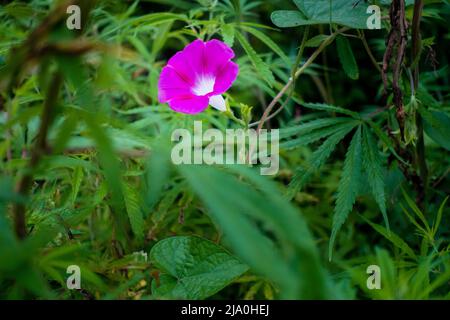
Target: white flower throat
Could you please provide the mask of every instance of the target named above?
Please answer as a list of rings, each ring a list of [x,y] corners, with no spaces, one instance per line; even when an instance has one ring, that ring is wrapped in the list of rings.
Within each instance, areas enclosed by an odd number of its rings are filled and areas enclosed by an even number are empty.
[[[199,75],[201,76],[197,77],[196,83],[193,89],[192,90],[193,93],[198,96],[202,96],[212,92],[214,90],[215,78],[214,76],[208,75]]]
[[[192,91],[195,95],[199,96],[203,96],[210,93],[214,91],[215,77],[210,75],[202,75],[197,78],[196,83]],[[220,95],[210,96],[209,103],[210,105],[218,110],[222,111],[226,111],[226,106],[224,98]]]

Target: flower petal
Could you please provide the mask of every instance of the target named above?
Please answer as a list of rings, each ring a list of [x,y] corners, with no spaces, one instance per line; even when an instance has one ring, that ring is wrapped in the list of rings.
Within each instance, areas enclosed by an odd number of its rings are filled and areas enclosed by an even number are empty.
[[[194,41],[188,45],[181,51],[177,53],[168,61],[168,65],[172,66],[178,72],[182,74],[187,78],[189,78],[192,86],[195,84],[195,80],[198,74],[203,74],[205,61],[205,57],[204,53],[205,49],[205,44],[199,39]]]
[[[162,69],[158,84],[158,98],[161,103],[164,103],[172,99],[181,95],[185,95],[190,94],[191,90],[191,86],[188,79],[184,77],[171,66],[167,66]]]
[[[205,43],[205,52],[204,50],[206,60],[205,60],[203,73],[213,75],[216,77],[222,68],[228,61],[234,57],[234,51],[224,43],[218,40],[213,39]]]
[[[172,99],[168,102],[170,107],[175,111],[188,114],[196,114],[201,112],[205,110],[208,106],[209,102],[209,98],[206,96],[196,96],[191,94],[191,95],[180,96]]]
[[[211,96],[209,99],[209,105],[220,111],[226,111],[226,106],[225,101],[222,95],[214,95],[216,96]]]
[[[223,93],[229,89],[236,78],[238,74],[239,70],[239,68],[237,64],[231,61],[228,61],[227,63],[223,65],[216,75],[214,89],[213,94],[219,94]]]

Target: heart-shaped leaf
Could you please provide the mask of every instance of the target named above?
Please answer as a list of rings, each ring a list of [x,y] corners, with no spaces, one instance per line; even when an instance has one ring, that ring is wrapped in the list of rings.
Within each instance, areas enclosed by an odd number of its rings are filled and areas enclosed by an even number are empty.
[[[156,298],[177,299],[204,299],[218,292],[238,277],[248,270],[248,267],[230,254],[223,248],[207,240],[198,237],[188,236],[178,236],[165,239],[159,242],[151,249],[150,256],[151,261],[163,272],[159,279],[159,283],[152,282],[152,291]]]

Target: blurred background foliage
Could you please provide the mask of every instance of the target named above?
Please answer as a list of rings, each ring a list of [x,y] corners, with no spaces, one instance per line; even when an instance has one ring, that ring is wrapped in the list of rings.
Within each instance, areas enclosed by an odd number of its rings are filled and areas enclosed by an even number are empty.
[[[335,24],[314,23],[304,11],[311,1],[206,0],[190,1],[143,0],[67,1],[34,0],[0,2],[0,299],[159,299],[163,298],[216,299],[415,299],[450,298],[450,220],[447,199],[449,192],[449,76],[448,65],[450,4],[446,1],[425,1],[421,24],[420,83],[414,89],[408,76],[415,61],[408,52],[401,81],[407,113],[404,132],[400,130],[391,96],[384,96],[380,70],[390,26],[388,15],[390,1],[374,1],[382,7],[383,30],[343,29]],[[170,135],[175,128],[192,129],[193,120],[203,120],[203,126],[221,129],[242,127],[242,123],[255,127],[272,100],[289,82],[298,66],[304,66],[291,90],[286,90],[276,117],[269,117],[266,128],[281,128],[280,171],[275,177],[259,176],[259,168],[203,166],[173,166],[170,161]],[[241,73],[226,97],[234,115],[220,113],[210,108],[196,116],[177,114],[157,101],[157,83],[160,70],[171,56],[196,38],[223,40],[234,49]],[[277,29],[276,10],[300,10],[307,26]],[[415,117],[423,117],[427,178],[423,177],[415,157],[422,130]],[[66,7],[74,3],[82,8],[82,30],[68,30]],[[373,263],[381,267],[381,290],[368,290],[366,268]],[[81,290],[67,290],[67,266],[78,265],[81,269]],[[413,1],[407,1],[405,16],[410,23],[413,18]],[[354,1],[351,6],[368,6],[366,1]]]

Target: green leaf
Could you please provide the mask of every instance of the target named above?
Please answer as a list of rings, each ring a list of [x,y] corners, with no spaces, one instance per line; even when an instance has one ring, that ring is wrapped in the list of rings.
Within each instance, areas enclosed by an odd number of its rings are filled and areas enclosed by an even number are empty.
[[[76,200],[80,187],[83,177],[84,176],[82,167],[76,167],[74,170],[72,178],[72,187],[71,200],[72,204],[74,204]]]
[[[295,3],[299,10],[298,11],[290,10],[282,10],[274,11],[271,16],[271,19],[274,24],[279,27],[294,27],[304,25],[327,24],[334,23],[352,28],[363,29],[368,29],[367,24],[367,18],[371,15],[366,12],[367,6],[361,5],[354,6],[354,1],[344,0],[294,0]]]
[[[350,43],[346,37],[340,35],[336,37],[337,52],[342,66],[345,72],[351,79],[355,80],[359,78],[359,72],[358,68]]]
[[[127,20],[127,24],[131,25],[135,27],[139,25],[145,26],[156,25],[176,20],[186,20],[186,16],[185,15],[168,12],[159,12],[157,13],[152,13],[145,15],[140,16],[132,19]]]
[[[249,58],[258,74],[267,82],[270,87],[272,87],[272,85],[275,81],[274,77],[269,67],[257,54],[250,44],[241,33],[236,31],[235,34],[236,37],[242,46]]]
[[[423,107],[421,107],[418,109],[424,120],[424,129],[427,135],[435,141],[439,145],[447,150],[450,150],[450,117],[446,113],[439,111],[432,110],[430,111]]]
[[[392,141],[387,135],[380,127],[380,126],[373,121],[369,119],[364,119],[365,122],[368,123],[378,137],[383,141],[394,156],[402,163],[407,165],[407,162],[401,158],[395,150],[395,149],[394,145]]]
[[[301,124],[289,127],[279,129],[279,137],[282,138],[289,137],[295,135],[303,135],[315,130],[326,127],[339,124],[345,123],[349,121],[349,118],[341,117],[334,118],[323,118],[315,119],[311,121],[301,123]]]
[[[368,127],[364,125],[363,130],[363,142],[362,146],[363,156],[363,167],[366,172],[368,180],[370,186],[374,197],[382,213],[387,228],[389,231],[389,223],[386,211],[386,203],[384,179],[383,170],[381,161],[382,161],[376,144],[373,136]]]
[[[232,47],[234,43],[235,31],[233,25],[227,24],[226,24],[221,27],[222,35],[224,41],[228,46]]]
[[[103,170],[103,173],[107,182],[111,196],[111,201],[112,213],[115,218],[114,222],[118,232],[119,239],[123,241],[126,239],[127,229],[129,229],[129,225],[127,217],[124,211],[124,201],[123,188],[121,178],[122,176],[120,163],[115,154],[112,142],[109,137],[93,115],[86,112],[80,112],[80,113],[89,129],[90,133],[96,144],[98,151],[98,158]]]
[[[320,103],[303,103],[302,106],[312,109],[317,110],[340,113],[348,115],[356,119],[361,119],[361,116],[357,113],[353,111],[336,106]]]
[[[292,62],[286,55],[280,47],[270,38],[262,32],[254,28],[245,26],[241,26],[241,28],[254,36],[260,40],[265,44],[282,59],[285,63],[289,65],[293,63]]]
[[[440,225],[442,219],[443,213],[446,203],[449,198],[449,196],[447,196],[441,204],[438,210],[435,221],[433,222],[432,229],[432,236],[434,237],[436,234]]]
[[[233,248],[233,252],[250,266],[253,271],[264,275],[280,286],[282,298],[323,298],[335,295],[327,290],[327,279],[320,264],[314,242],[309,232],[305,222],[294,208],[282,197],[280,193],[270,180],[247,168],[239,167],[233,167],[234,172],[239,173],[240,178],[213,167],[201,166],[178,166],[193,189],[206,205],[208,214],[224,234],[224,242],[229,244]],[[266,229],[285,245],[279,246],[267,236]],[[257,225],[264,226],[262,231]],[[249,188],[249,183],[255,186]],[[249,182],[244,184],[243,179]]]
[[[363,216],[360,215],[362,219],[366,221],[371,227],[383,236],[393,244],[412,258],[416,259],[416,256],[414,252],[406,242],[396,234],[382,226],[378,224],[376,224],[372,222]]]
[[[146,189],[145,190],[145,199],[148,209],[152,209],[162,195],[164,184],[168,181],[169,173],[169,162],[170,160],[167,156],[168,153],[164,152],[153,152],[148,159],[145,174]],[[166,148],[162,143],[158,148]]]
[[[123,191],[124,195],[125,205],[130,222],[131,226],[133,232],[139,240],[142,240],[144,236],[144,224],[143,213],[141,207],[140,200],[135,188],[128,184],[124,184]]]
[[[204,299],[216,293],[228,285],[235,279],[248,270],[248,267],[230,254],[226,250],[210,241],[198,237],[188,236],[178,236],[165,239],[157,243],[150,251],[150,260],[167,275],[160,277],[160,287],[154,286],[153,294],[157,297],[161,298],[182,299]]]
[[[332,253],[334,242],[338,232],[344,223],[353,207],[358,193],[358,187],[362,172],[361,173],[362,162],[361,153],[362,149],[361,144],[361,125],[357,130],[353,137],[346,155],[342,175],[338,187],[336,204],[333,217],[332,231],[329,244],[329,259],[332,260]]]
[[[336,124],[332,126],[324,126],[326,127],[316,129],[311,132],[301,133],[299,137],[294,139],[289,140],[285,142],[280,143],[280,147],[288,149],[296,148],[296,147],[308,145],[321,139],[325,138],[334,134],[342,129],[356,126],[359,122],[351,118],[343,118],[347,121],[343,121],[342,123],[336,122]]]
[[[305,47],[316,47],[320,46],[322,42],[329,38],[329,35],[320,34],[320,35],[315,36],[307,41],[306,40]]]
[[[325,162],[339,143],[357,124],[357,122],[349,123],[338,130],[332,135],[313,153],[312,158],[310,165],[306,170],[302,168],[298,169],[295,174],[293,179],[289,185],[288,197],[291,198],[295,195],[296,192],[300,190],[309,179],[313,173],[319,169]]]

